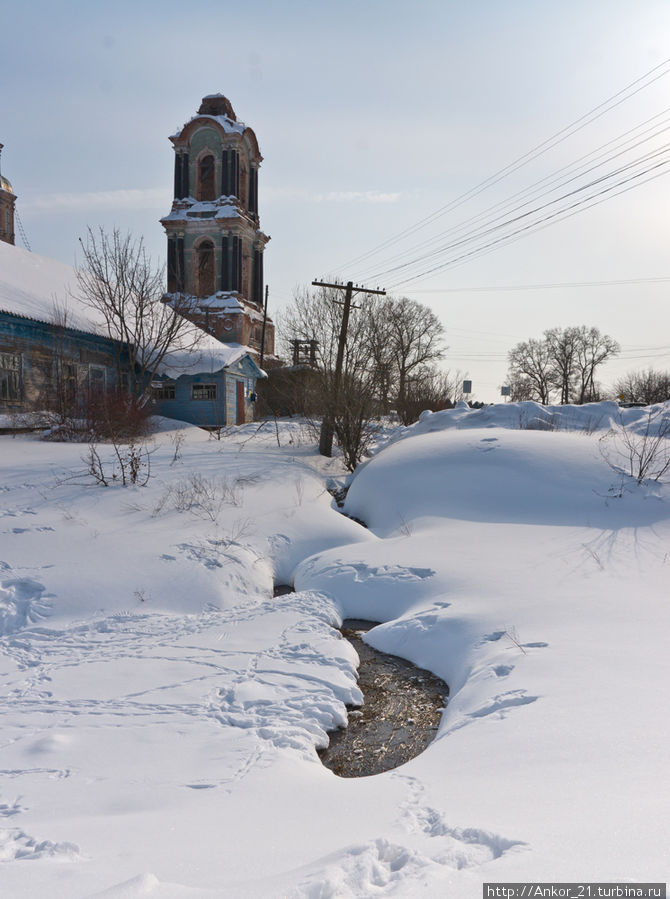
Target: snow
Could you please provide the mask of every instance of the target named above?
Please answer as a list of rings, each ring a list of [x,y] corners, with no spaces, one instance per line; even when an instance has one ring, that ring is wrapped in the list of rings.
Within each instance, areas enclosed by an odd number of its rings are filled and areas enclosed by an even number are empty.
[[[223,344],[209,335],[203,335],[195,348],[188,350],[172,350],[167,353],[158,367],[157,374],[176,379],[182,375],[194,375],[200,373],[213,373],[233,365],[250,352],[248,346],[234,343],[228,344]]]
[[[667,650],[670,487],[622,476],[600,440],[622,419],[641,434],[648,413],[670,413],[670,408],[620,410],[613,404],[544,409],[531,403],[427,414],[414,427],[399,429],[352,477],[344,511],[367,522],[369,530],[337,511],[323,485],[341,474],[338,462],[317,456],[307,427],[298,420],[229,429],[220,442],[192,427],[160,427],[152,445],[152,477],[146,488],[90,487],[80,446],[44,443],[32,436],[0,437],[0,689],[4,722],[0,752],[0,855],[3,896],[113,899],[210,897],[315,899],[380,896],[465,898],[481,896],[482,882],[627,882],[668,880],[670,658]],[[395,771],[364,779],[341,779],[322,766],[315,751],[361,698],[355,681],[356,655],[334,628],[345,615],[383,621],[365,637],[372,645],[407,658],[445,678],[452,690],[437,738],[422,755]],[[294,582],[298,593],[272,598],[272,584]],[[100,446],[104,463],[111,466],[111,448]]]
[[[224,195],[213,201],[197,201],[191,197],[175,200],[171,212],[160,221],[178,221],[185,222],[192,218],[210,218],[222,219],[246,217],[245,211],[239,206],[237,197]]]
[[[66,311],[66,323],[68,327],[105,336],[107,332],[104,321],[100,315],[84,304],[78,296],[78,287],[74,268],[7,243],[0,241],[0,310],[53,324],[56,310]]]
[[[198,120],[211,120],[219,124],[226,133],[234,133],[243,134],[247,130],[247,126],[243,122],[230,119],[228,116],[222,115],[201,114],[197,113],[177,132],[171,136],[173,139],[179,138],[184,129],[192,122]]]
[[[0,241],[0,312],[5,311],[49,323],[54,323],[55,308],[67,311],[66,326],[79,330],[107,336],[107,329],[102,317],[78,298],[76,274],[74,268]],[[223,344],[208,335],[204,335],[194,351],[173,350],[165,357],[157,373],[174,379],[184,374],[211,373],[232,365],[249,352],[249,347],[237,344]],[[203,300],[198,303],[233,313],[241,309],[239,302],[232,296],[222,295]],[[0,420],[0,427],[10,425],[11,420],[4,416]]]

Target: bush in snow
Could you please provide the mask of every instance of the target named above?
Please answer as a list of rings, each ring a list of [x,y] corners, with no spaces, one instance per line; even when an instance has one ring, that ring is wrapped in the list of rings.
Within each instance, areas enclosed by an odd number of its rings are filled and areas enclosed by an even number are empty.
[[[602,455],[613,470],[633,476],[639,484],[646,480],[660,481],[670,469],[670,410],[667,406],[651,408],[642,423],[642,427],[637,429],[621,423],[601,439],[600,444]]]

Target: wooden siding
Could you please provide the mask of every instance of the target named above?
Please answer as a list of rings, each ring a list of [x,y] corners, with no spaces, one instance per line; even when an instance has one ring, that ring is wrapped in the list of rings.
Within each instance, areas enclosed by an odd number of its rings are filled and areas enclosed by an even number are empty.
[[[9,413],[30,411],[46,406],[53,397],[58,363],[76,366],[77,387],[82,389],[88,385],[91,369],[105,369],[105,387],[117,387],[117,345],[110,338],[38,321],[8,312],[0,311],[0,352],[21,355],[21,379],[20,396],[17,400],[0,399],[0,413]]]
[[[214,373],[199,373],[195,375],[183,375],[174,380],[164,378],[155,380],[156,384],[175,384],[175,398],[170,400],[164,399],[154,401],[153,413],[207,428],[217,428],[236,424],[238,418],[237,411],[238,382],[242,384],[244,399],[244,421],[253,421],[254,405],[249,398],[249,394],[255,390],[258,369],[247,355],[230,367]],[[193,399],[192,385],[209,385],[217,385],[216,399],[212,400]]]

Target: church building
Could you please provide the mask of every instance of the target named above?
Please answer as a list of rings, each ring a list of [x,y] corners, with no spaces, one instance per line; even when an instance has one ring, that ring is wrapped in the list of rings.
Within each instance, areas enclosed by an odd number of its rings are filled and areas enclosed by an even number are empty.
[[[0,172],[0,240],[13,245],[15,241],[14,221],[15,215],[15,206],[16,198],[11,184]],[[0,155],[4,145],[0,144]]]
[[[165,298],[197,324],[220,341],[247,346],[254,355],[260,354],[263,329],[264,288],[263,273],[263,253],[269,238],[260,228],[258,205],[258,172],[262,159],[256,137],[252,129],[239,122],[228,99],[221,94],[204,96],[197,114],[177,133],[170,137],[175,153],[174,178],[174,197],[171,212],[161,220],[168,239],[168,290]],[[267,319],[263,348],[265,357],[274,355],[274,324]]]

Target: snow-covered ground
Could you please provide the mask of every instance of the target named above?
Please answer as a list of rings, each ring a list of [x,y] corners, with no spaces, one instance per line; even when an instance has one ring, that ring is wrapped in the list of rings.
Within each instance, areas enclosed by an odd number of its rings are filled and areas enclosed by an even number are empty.
[[[324,478],[338,474],[337,463],[319,458],[298,421],[275,427],[244,426],[218,441],[196,429],[165,426],[154,438],[151,479],[146,487],[90,486],[81,445],[44,443],[34,436],[0,437],[0,895],[5,899],[102,897],[324,899],[339,897],[480,897],[483,881],[662,881],[669,877],[670,747],[670,487],[637,482],[614,471],[621,443],[601,438],[620,414],[612,403],[545,411],[530,403],[430,414],[412,428],[402,430],[352,478],[345,511],[369,523],[369,531],[334,509]],[[359,701],[355,653],[334,628],[345,615],[384,621],[367,635],[370,643],[429,668],[449,682],[452,694],[437,738],[424,754],[393,772],[359,780],[338,778],[317,759],[328,730],[347,721],[345,704]],[[643,431],[646,410],[627,410],[629,433]],[[273,583],[294,582],[298,593],[272,598]]]

